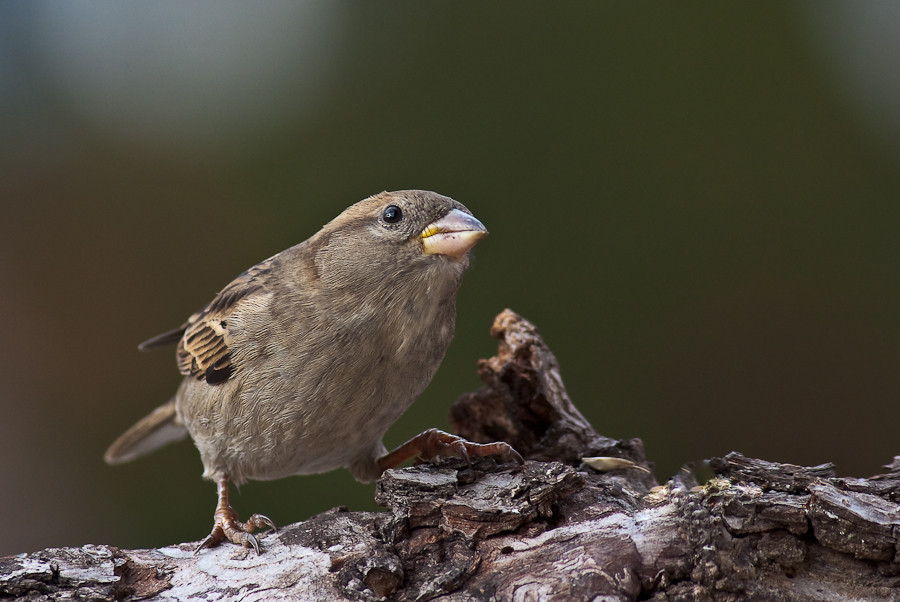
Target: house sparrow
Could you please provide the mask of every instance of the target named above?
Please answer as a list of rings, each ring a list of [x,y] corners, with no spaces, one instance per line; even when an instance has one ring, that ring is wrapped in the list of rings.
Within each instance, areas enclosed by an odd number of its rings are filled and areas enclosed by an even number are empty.
[[[213,547],[226,540],[260,551],[253,530],[276,526],[266,516],[255,514],[242,524],[228,502],[229,481],[239,485],[251,479],[268,480],[347,467],[358,481],[369,482],[411,457],[431,458],[440,455],[494,455],[521,463],[523,458],[506,443],[476,444],[432,428],[389,453],[381,441],[385,431],[401,416],[432,379],[454,334],[456,294],[472,248],[488,231],[460,202],[428,191],[383,192],[352,205],[312,237],[252,267],[227,285],[210,303],[177,328],[141,343],[140,350],[177,343],[177,366],[185,377],[172,399],[133,426],[111,445],[104,458],[110,464],[124,463],[189,434],[200,452],[205,477],[217,483],[218,499],[212,532],[197,548]]]

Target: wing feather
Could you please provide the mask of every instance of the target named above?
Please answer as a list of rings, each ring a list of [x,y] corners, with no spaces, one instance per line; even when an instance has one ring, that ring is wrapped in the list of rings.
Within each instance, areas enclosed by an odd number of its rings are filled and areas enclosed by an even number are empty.
[[[153,348],[176,343],[181,339],[188,325],[187,321],[179,327],[162,333],[144,341],[138,345],[138,349],[142,351],[147,351]]]

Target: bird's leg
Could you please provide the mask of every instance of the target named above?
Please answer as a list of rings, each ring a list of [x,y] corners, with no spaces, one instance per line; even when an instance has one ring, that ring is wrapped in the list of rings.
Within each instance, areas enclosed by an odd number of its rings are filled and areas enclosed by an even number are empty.
[[[463,438],[437,429],[432,428],[416,436],[377,460],[379,469],[383,471],[397,466],[411,458],[430,459],[440,456],[459,456],[469,462],[471,457],[498,456],[506,461],[514,461],[520,465],[524,463],[522,456],[506,442],[497,442],[486,444],[482,444],[471,442]]]
[[[259,544],[253,533],[257,528],[268,527],[274,531],[278,529],[266,515],[254,514],[245,523],[239,522],[237,514],[229,504],[229,491],[227,475],[217,479],[218,501],[214,515],[214,526],[211,533],[200,543],[195,553],[204,548],[216,547],[225,539],[248,548],[252,547],[258,555],[260,551]]]

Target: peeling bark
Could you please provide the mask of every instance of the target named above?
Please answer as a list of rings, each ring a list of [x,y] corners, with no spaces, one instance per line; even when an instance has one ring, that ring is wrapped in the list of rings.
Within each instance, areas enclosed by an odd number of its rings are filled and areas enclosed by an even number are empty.
[[[262,537],[263,555],[229,544],[193,555],[194,543],[149,550],[122,550],[107,546],[50,549],[0,559],[0,597],[26,597],[30,600],[212,599],[273,600],[671,600],[900,600],[900,456],[883,473],[869,479],[836,477],[830,465],[804,467],[756,460],[734,453],[708,461],[716,476],[701,487],[686,470],[659,487],[650,474],[634,468],[598,473],[580,461],[586,456],[615,456],[648,468],[640,439],[614,440],[596,434],[568,397],[555,359],[530,323],[508,310],[498,315],[491,333],[501,341],[498,355],[478,365],[485,387],[456,401],[450,420],[456,433],[478,442],[506,440],[528,459],[523,467],[500,466],[488,458],[470,465],[455,459],[386,472],[376,486],[376,499],[387,512],[351,512],[337,508]]]

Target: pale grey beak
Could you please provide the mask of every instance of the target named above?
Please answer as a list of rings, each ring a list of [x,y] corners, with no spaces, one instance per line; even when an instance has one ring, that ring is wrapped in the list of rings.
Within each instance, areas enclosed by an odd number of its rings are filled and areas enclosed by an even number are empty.
[[[453,209],[445,216],[428,225],[420,235],[423,241],[425,254],[437,254],[449,256],[457,260],[461,259],[479,240],[489,233],[481,222],[473,216],[458,209]]]

